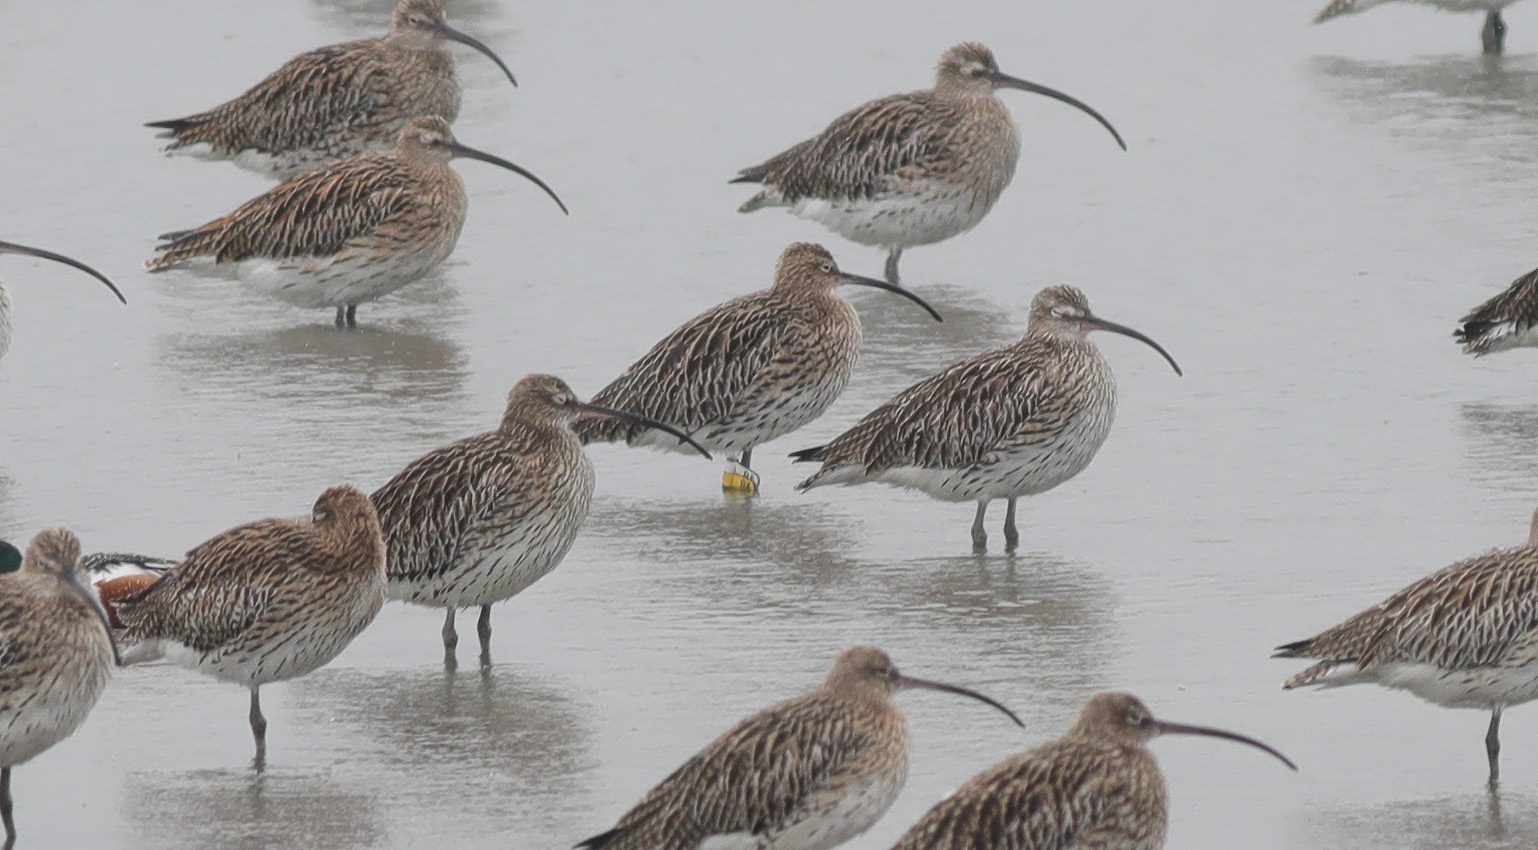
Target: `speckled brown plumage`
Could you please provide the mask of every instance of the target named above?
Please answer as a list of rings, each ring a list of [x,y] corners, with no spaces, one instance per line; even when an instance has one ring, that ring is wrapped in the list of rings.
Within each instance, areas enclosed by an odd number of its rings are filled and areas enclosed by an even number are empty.
[[[405,124],[415,117],[436,116],[452,124],[460,109],[461,85],[446,41],[443,0],[403,0],[395,11],[393,30],[388,36],[323,47],[294,57],[241,96],[207,111],[179,119],[151,122],[148,126],[166,130],[167,151],[207,144],[206,157],[227,159],[276,177],[289,177],[328,161],[391,147]]]
[[[798,242],[786,248],[777,265],[773,287],[716,306],[674,330],[594,397],[593,402],[643,414],[683,429],[711,451],[722,451],[749,467],[752,448],[796,430],[820,416],[844,390],[856,360],[862,332],[858,313],[832,289],[841,283],[886,284],[841,273],[831,255],[820,245]],[[585,443],[615,441],[680,449],[676,442],[636,424],[614,420],[582,420],[575,427]]]
[[[1492,783],[1498,778],[1498,728],[1502,709],[1538,698],[1538,516],[1535,512],[1528,542],[1520,547],[1498,550],[1456,563],[1406,587],[1379,604],[1314,637],[1280,646],[1274,657],[1316,659],[1320,662],[1289,678],[1283,687],[1332,686],[1369,682],[1406,690],[1440,706],[1485,709],[1493,713],[1486,741]]]
[[[36,535],[17,569],[0,576],[0,817],[6,829],[6,848],[13,845],[16,837],[10,788],[11,770],[71,735],[87,717],[107,683],[116,659],[110,629],[101,610],[95,604],[78,571],[80,543],[72,532],[54,528]],[[2,542],[4,560],[14,563],[15,549]]]
[[[1013,547],[1013,499],[1049,490],[1083,471],[1108,436],[1115,409],[1115,379],[1105,358],[1085,336],[1090,330],[1103,329],[1134,336],[1169,356],[1146,336],[1093,316],[1083,293],[1072,286],[1051,286],[1033,299],[1028,330],[1021,342],[962,361],[896,395],[826,445],[792,453],[797,461],[821,461],[822,469],[799,484],[798,489],[876,481],[920,489],[939,499],[979,502],[973,533],[975,546],[986,546],[981,519],[988,500],[1003,498],[1012,500],[1006,526],[1006,543]]]
[[[385,599],[384,546],[378,516],[369,498],[352,487],[335,487],[318,497],[309,520],[267,519],[236,527],[190,550],[183,561],[142,592],[119,599],[116,612],[123,623],[124,661],[135,663],[161,658],[248,687],[252,695],[252,722],[260,762],[264,755],[265,720],[261,719],[257,691],[262,684],[291,679],[313,671],[334,659],[374,618]]]
[[[931,683],[900,676],[885,653],[870,647],[857,647],[838,656],[822,688],[756,714],[724,734],[658,784],[611,829],[576,845],[587,850],[701,850],[711,839],[735,838],[739,845],[784,850],[827,850],[865,831],[891,806],[907,778],[909,736],[906,721],[892,697],[902,687],[936,687]]]
[[[1512,281],[1507,289],[1478,306],[1460,319],[1461,325],[1453,334],[1455,341],[1462,345],[1464,353],[1481,356],[1515,347],[1538,345],[1538,334],[1533,331],[1538,322],[1538,268]]]
[[[1200,734],[1236,740],[1259,747],[1291,766],[1285,757],[1261,743],[1223,731],[1156,721],[1141,702],[1129,694],[1100,694],[1087,701],[1074,727],[1063,737],[1008,760],[976,776],[928,812],[902,836],[892,850],[1160,850],[1164,845],[1168,820],[1167,790],[1162,775],[1146,743],[1159,734]]]

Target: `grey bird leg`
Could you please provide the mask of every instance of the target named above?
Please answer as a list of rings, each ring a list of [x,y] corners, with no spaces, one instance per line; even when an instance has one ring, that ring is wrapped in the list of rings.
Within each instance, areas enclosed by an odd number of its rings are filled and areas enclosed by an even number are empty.
[[[1016,506],[1017,498],[1011,496],[1007,501],[1007,507],[1004,525],[1005,552],[1013,552],[1018,548],[1019,536],[1016,525]]]
[[[974,553],[979,554],[985,553],[987,548],[987,536],[984,524],[985,514],[988,502],[979,500],[974,522],[971,531],[974,549]]]
[[[1489,785],[1493,788],[1498,785],[1499,777],[1498,761],[1500,746],[1498,734],[1502,708],[1498,707],[1492,711],[1492,715],[1485,741],[1489,766]]]
[[[740,463],[745,468],[751,470],[752,450],[751,446],[743,451],[740,457]]]
[[[251,685],[250,690],[251,697],[249,719],[256,746],[256,753],[254,761],[255,770],[262,771],[265,766],[265,738],[267,726],[267,722],[260,708],[259,685]]]
[[[340,329],[345,327],[345,320],[346,312],[344,306],[338,306],[336,309],[334,324],[336,328]]]
[[[1498,9],[1493,9],[1488,12],[1482,32],[1483,54],[1488,55],[1500,55],[1503,51],[1504,36],[1506,32],[1506,26]]]
[[[13,800],[11,792],[11,767],[4,767],[0,772],[0,820],[3,820],[6,836],[3,850],[12,850],[16,841],[16,833],[13,815]]]
[[[898,247],[889,251],[885,266],[885,277],[887,282],[893,285],[899,285],[898,263],[904,248]]]
[[[491,604],[482,605],[477,625],[477,630],[480,641],[481,651],[481,663],[484,668],[491,665],[490,647],[491,633]]]
[[[446,617],[442,632],[445,656],[444,660],[445,666],[452,669],[456,665],[455,652],[458,641],[457,632],[455,628],[455,621],[456,609],[450,605],[446,610]]]
[[[355,329],[357,325],[356,315],[357,305],[353,304],[346,307],[346,324],[349,329]]]

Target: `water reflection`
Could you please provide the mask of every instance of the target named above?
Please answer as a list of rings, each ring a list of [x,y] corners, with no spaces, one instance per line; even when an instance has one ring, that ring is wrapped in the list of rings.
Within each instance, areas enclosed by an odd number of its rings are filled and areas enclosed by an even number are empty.
[[[1396,801],[1384,804],[1312,811],[1299,830],[1308,839],[1300,844],[1310,847],[1349,847],[1358,850],[1437,850],[1528,850],[1538,846],[1538,799],[1529,794],[1497,793],[1472,794],[1417,801]]]
[[[19,547],[24,547],[24,543],[20,539],[24,533],[20,526],[20,521],[14,512],[13,503],[17,488],[15,480],[1,468],[0,471],[0,539],[8,540]]]
[[[884,388],[878,395],[883,400],[906,386],[932,374],[954,362],[1018,340],[1024,331],[1024,321],[1016,322],[1010,316],[1024,314],[1030,299],[1026,296],[1020,305],[1000,305],[979,296],[975,291],[958,285],[921,286],[920,293],[945,319],[939,324],[909,301],[878,291],[864,292],[853,286],[842,292],[860,311],[865,340],[849,391],[858,392],[864,387]]]
[[[327,23],[357,30],[356,38],[376,37],[390,32],[393,12],[399,0],[315,0],[316,9]],[[464,25],[489,19],[498,20],[503,17],[502,5],[492,0],[454,0],[446,10],[449,24],[477,36],[475,31]]]
[[[208,850],[252,850],[272,847],[329,849],[379,846],[387,837],[380,822],[382,806],[376,783],[351,784],[333,778],[329,771],[314,772],[197,770],[184,773],[138,773],[129,775],[125,817],[145,847],[196,847]]]
[[[356,759],[383,766],[373,781],[396,804],[412,809],[449,809],[466,816],[548,835],[569,832],[570,817],[583,804],[584,776],[597,766],[590,748],[591,731],[581,709],[556,682],[502,665],[483,671],[328,669],[295,682],[289,704],[312,725],[328,725],[361,753]]]
[[[1520,492],[1527,492],[1533,480],[1538,477],[1538,405],[1504,405],[1484,403],[1468,403],[1460,407],[1466,439],[1466,455],[1478,472],[1477,479],[1484,483],[1500,483]]]

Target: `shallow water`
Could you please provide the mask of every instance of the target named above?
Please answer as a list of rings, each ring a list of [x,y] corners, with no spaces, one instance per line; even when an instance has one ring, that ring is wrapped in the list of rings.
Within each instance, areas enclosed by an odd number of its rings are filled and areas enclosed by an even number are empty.
[[[0,4],[0,184],[7,192],[0,237],[69,253],[113,275],[131,299],[126,309],[75,272],[12,257],[0,263],[17,301],[17,338],[0,374],[0,534],[15,541],[64,523],[94,548],[175,554],[234,523],[303,511],[326,485],[376,486],[421,452],[494,425],[508,387],[528,371],[553,371],[590,394],[670,328],[709,305],[767,284],[778,251],[797,238],[825,241],[849,270],[879,274],[881,257],[782,213],[733,214],[747,191],[724,180],[868,97],[927,84],[935,57],[950,43],[983,36],[1007,71],[1074,93],[1107,114],[1130,143],[1125,154],[1087,117],[1042,99],[1006,93],[1028,141],[1016,183],[974,233],[905,256],[906,279],[948,317],[939,327],[901,299],[856,292],[868,342],[852,387],[824,420],[757,453],[765,490],[754,502],[721,500],[718,466],[681,456],[598,447],[599,491],[585,532],[558,571],[496,612],[495,668],[443,673],[436,611],[393,606],[330,668],[268,691],[270,770],[252,774],[244,691],[168,666],[121,671],[81,732],[15,773],[22,847],[563,847],[605,828],[659,778],[739,717],[817,684],[833,654],[854,643],[880,644],[910,673],[984,689],[1021,713],[1023,733],[981,707],[923,692],[902,697],[916,736],[911,782],[889,816],[849,848],[881,849],[949,789],[1002,756],[1061,734],[1089,693],[1133,690],[1164,717],[1241,729],[1282,748],[1303,766],[1294,776],[1255,752],[1199,740],[1156,742],[1172,790],[1171,847],[1519,848],[1538,843],[1538,713],[1508,711],[1500,798],[1484,794],[1483,714],[1446,711],[1377,689],[1282,694],[1278,683],[1300,665],[1266,659],[1273,645],[1309,635],[1456,558],[1523,539],[1535,500],[1538,424],[1530,351],[1471,361],[1447,337],[1459,315],[1535,265],[1530,199],[1538,188],[1538,5],[1508,10],[1510,56],[1491,62],[1476,56],[1478,18],[1391,7],[1313,28],[1314,2],[1025,4],[814,3],[450,4],[453,23],[497,48],[520,79],[517,91],[468,50],[460,140],[530,167],[574,210],[567,220],[527,182],[473,161],[461,165],[474,205],[457,254],[426,282],[361,309],[358,333],[245,292],[221,275],[140,273],[155,234],[213,218],[269,184],[228,166],[162,157],[142,121],[185,114],[235,94],[299,49],[382,31],[392,2],[139,3]],[[876,486],[796,494],[787,452],[824,440],[901,387],[953,360],[1018,335],[1032,293],[1065,280],[1084,287],[1098,312],[1158,338],[1187,369],[1180,379],[1150,350],[1122,338],[1100,338],[1122,384],[1119,421],[1095,464],[1064,487],[1022,505],[1022,553],[969,556],[970,508]]]

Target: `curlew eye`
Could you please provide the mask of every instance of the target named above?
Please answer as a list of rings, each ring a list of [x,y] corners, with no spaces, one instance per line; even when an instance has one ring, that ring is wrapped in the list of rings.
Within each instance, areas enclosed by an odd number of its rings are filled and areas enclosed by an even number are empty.
[[[430,25],[430,23],[424,16],[418,15],[413,15],[408,18],[408,20],[413,26],[426,27]]]
[[[1068,318],[1071,314],[1068,308],[1060,306],[1055,306],[1050,309],[1050,315],[1056,318]]]
[[[820,270],[825,273],[833,273],[835,270],[835,265],[831,262],[825,261],[818,266]]]

